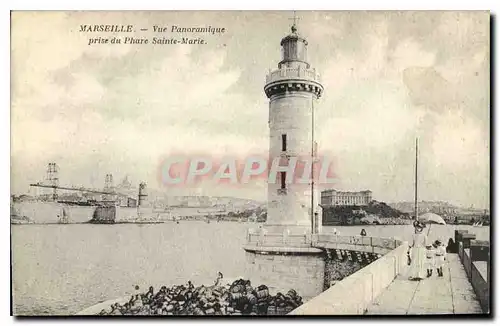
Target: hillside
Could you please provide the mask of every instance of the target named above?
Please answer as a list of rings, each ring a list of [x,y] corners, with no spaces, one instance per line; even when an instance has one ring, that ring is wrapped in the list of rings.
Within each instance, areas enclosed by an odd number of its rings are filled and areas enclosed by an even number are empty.
[[[192,207],[220,207],[233,212],[239,212],[249,210],[255,210],[266,206],[266,203],[261,202],[249,199],[225,196],[182,196],[170,195],[162,191],[151,189],[146,189],[147,199],[154,207],[159,209],[173,206]],[[78,191],[61,191],[58,195],[58,200],[71,201],[77,201],[87,196]],[[11,195],[11,202],[25,202],[39,200],[49,200],[49,198],[44,198],[41,196],[34,197],[26,194],[20,195]],[[129,189],[118,189],[118,193],[126,194],[133,198],[137,196],[138,190],[131,188]],[[91,194],[91,198],[95,197],[100,198],[100,195]],[[51,195],[46,195],[45,197],[51,197]]]
[[[383,202],[371,201],[368,206],[363,206],[362,208],[367,214],[371,214],[376,215],[382,218],[395,218],[403,216],[408,217],[409,217],[409,214],[400,210],[394,208],[390,206]]]
[[[484,209],[466,208],[454,205],[447,202],[441,201],[418,201],[419,214],[430,212],[441,215],[457,215],[480,214],[484,214]],[[408,213],[413,214],[414,210],[414,202],[398,202],[394,203],[389,203],[388,205],[395,209]]]
[[[365,206],[347,206],[327,207],[323,208],[323,225],[349,225],[362,224],[364,219],[368,217],[375,220],[379,220],[383,224],[406,224],[406,220],[410,218],[409,214],[398,210],[391,207],[385,203],[381,202],[373,201]]]
[[[235,212],[246,210],[255,209],[264,205],[263,203],[254,200],[234,197],[202,196],[172,196],[156,191],[151,191],[149,194],[149,200],[153,203],[155,207],[181,206],[198,207],[212,207],[216,206],[223,207],[227,210]]]

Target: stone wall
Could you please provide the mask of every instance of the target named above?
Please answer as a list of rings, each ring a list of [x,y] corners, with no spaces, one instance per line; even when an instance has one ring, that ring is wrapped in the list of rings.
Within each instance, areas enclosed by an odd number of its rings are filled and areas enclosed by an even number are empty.
[[[327,289],[333,284],[356,272],[367,265],[369,263],[364,263],[357,261],[345,259],[346,260],[334,259],[334,258],[325,260],[325,289]]]
[[[280,292],[285,293],[291,289],[295,289],[300,296],[306,301],[322,292],[324,287],[324,282],[325,262],[321,253],[315,254],[294,255],[274,254],[270,253],[266,254],[246,251],[247,265],[246,278],[251,279],[253,285],[258,285],[263,284],[267,285],[272,293]]]
[[[464,267],[467,276],[480,302],[483,312],[489,313],[490,309],[490,293],[489,295],[490,286],[488,277],[489,261],[489,252],[487,257],[487,261],[483,261],[484,257],[472,257],[470,248],[464,248],[464,244],[461,240],[458,243],[458,254]],[[481,272],[479,267],[481,263],[485,264],[486,274]],[[489,251],[489,242],[488,244],[488,253]]]
[[[327,290],[307,302],[290,313],[292,315],[363,315],[366,309],[373,301],[394,279],[407,262],[406,254],[408,245],[405,241],[400,246],[350,276],[345,278]]]

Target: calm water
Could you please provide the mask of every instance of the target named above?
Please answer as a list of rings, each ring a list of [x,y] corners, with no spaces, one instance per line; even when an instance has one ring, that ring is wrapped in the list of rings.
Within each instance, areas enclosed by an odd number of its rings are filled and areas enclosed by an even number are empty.
[[[62,225],[12,225],[13,267],[13,290],[15,314],[72,314],[98,302],[134,293],[133,286],[138,285],[143,289],[150,285],[156,286],[185,283],[190,280],[197,284],[212,284],[219,270],[227,277],[245,276],[245,256],[242,247],[245,242],[246,230],[250,227],[256,228],[256,224],[227,223],[181,222],[180,224],[169,223],[153,225],[88,225],[84,224]],[[369,236],[411,238],[412,226],[351,226],[335,228],[343,235],[358,235],[364,227]],[[455,226],[432,225],[429,236],[432,240],[439,237],[443,241],[453,236]],[[460,226],[459,229],[472,229],[479,239],[489,240],[489,228]],[[325,227],[324,232],[331,232],[334,227]]]

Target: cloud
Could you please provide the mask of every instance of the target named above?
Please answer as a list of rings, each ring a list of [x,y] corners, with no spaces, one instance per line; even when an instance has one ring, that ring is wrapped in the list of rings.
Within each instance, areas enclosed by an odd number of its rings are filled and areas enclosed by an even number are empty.
[[[405,69],[403,72],[403,80],[409,91],[409,95],[414,105],[423,105],[432,110],[438,110],[440,111],[457,102],[456,92],[453,88],[455,87],[441,76],[434,68],[430,67],[425,68],[419,67],[411,67]]]
[[[345,87],[377,76],[386,69],[387,39],[387,24],[383,21],[377,21],[370,26],[370,30],[364,30],[361,32],[366,32],[361,50],[355,52],[339,51],[326,64],[322,73],[322,81],[329,94],[333,97],[337,94],[342,94]]]
[[[265,72],[279,60],[279,39],[289,32],[289,21],[284,18],[281,29],[279,13],[248,13],[249,30],[238,13],[222,15],[216,19],[229,30],[223,38],[212,38],[208,46],[158,46],[154,47],[87,45],[87,37],[78,31],[80,25],[97,23],[149,25],[154,24],[199,24],[202,16],[189,13],[63,13],[59,12],[33,13],[13,13],[12,26],[12,138],[13,189],[25,190],[27,183],[41,180],[47,162],[54,160],[61,165],[61,179],[70,183],[88,184],[89,174],[99,187],[106,173],[113,172],[116,180],[129,173],[133,180],[146,180],[153,187],[158,185],[157,175],[160,158],[178,150],[242,156],[246,153],[268,151],[268,100],[262,91]],[[301,13],[299,32],[308,39],[311,64],[322,74],[325,92],[317,107],[317,135],[320,149],[334,154],[342,187],[349,189],[372,188],[376,198],[389,201],[411,199],[411,191],[414,137],[419,135],[427,164],[421,168],[436,181],[424,187],[426,196],[481,205],[488,203],[489,113],[489,51],[488,16],[480,13],[437,13],[323,12]],[[265,198],[265,184],[254,188],[230,189],[229,194],[240,193],[250,197]],[[221,195],[224,187],[206,187]],[[271,20],[277,25],[271,29],[264,23]],[[43,29],[45,33],[33,33],[34,28]]]
[[[484,173],[485,164],[488,160],[489,154],[489,146],[488,141],[483,138],[480,129],[474,122],[466,118],[464,112],[460,110],[455,110],[446,113],[438,119],[435,129],[433,144],[433,156],[435,164],[454,171]]]
[[[410,67],[432,67],[435,63],[435,55],[434,53],[423,50],[419,43],[411,39],[405,39],[397,45],[391,56],[395,69],[400,73],[404,71]]]
[[[454,194],[447,199],[457,202],[470,200],[483,203],[487,202],[489,158],[488,133],[483,131],[489,122],[480,116],[470,116],[475,110],[487,116],[487,107],[482,105],[488,96],[487,85],[482,83],[488,78],[481,78],[481,74],[488,71],[487,65],[486,46],[473,52],[458,51],[452,54],[435,43],[431,49],[418,39],[402,32],[396,40],[387,27],[391,19],[374,24],[372,19],[364,24],[375,28],[365,30],[363,46],[355,51],[338,51],[324,68],[323,77],[325,88],[318,115],[319,140],[321,148],[332,151],[336,156],[339,181],[337,187],[345,189],[357,189],[370,188],[383,200],[407,200],[413,195],[406,185],[412,183],[412,168],[414,160],[414,139],[418,136],[425,155],[426,164],[421,168],[428,177],[426,185],[422,185],[424,198],[439,199],[447,196],[442,194]],[[475,180],[464,180],[458,189],[456,176],[465,174],[476,172]],[[462,38],[478,26],[473,23],[452,35]],[[342,39],[336,48],[343,48]]]
[[[102,166],[104,160],[109,167],[123,165],[130,167],[130,162],[144,161],[144,166],[136,174],[154,175],[158,167],[160,156],[176,148],[195,151],[201,149],[221,151],[225,135],[218,130],[218,137],[202,137],[213,128],[209,123],[190,128],[190,121],[194,119],[216,120],[229,125],[243,108],[234,104],[247,102],[242,94],[228,94],[228,89],[238,81],[240,71],[224,69],[225,51],[208,51],[195,58],[190,46],[178,46],[163,59],[143,62],[137,73],[128,75],[116,71],[115,77],[106,83],[102,78],[106,67],[94,64],[93,60],[120,60],[126,67],[127,61],[135,63],[134,52],[122,51],[114,52],[108,45],[99,49],[87,46],[76,33],[60,33],[57,38],[49,38],[43,43],[36,43],[33,34],[24,32],[27,25],[32,26],[38,22],[48,31],[68,30],[68,23],[75,24],[67,15],[42,16],[33,17],[20,15],[13,25],[14,33],[13,55],[19,59],[27,52],[39,55],[27,58],[34,67],[30,72],[16,59],[13,65],[14,81],[13,86],[14,92],[12,108],[12,155],[20,170],[30,162],[37,161],[42,165],[54,159],[67,168],[72,165],[86,171]],[[234,139],[233,144],[243,149],[255,142],[241,136]],[[43,176],[27,173],[24,177],[39,179]],[[85,183],[85,177],[72,176],[79,182]],[[61,50],[62,59],[55,55],[55,50]],[[21,181],[21,175],[15,175],[15,183]],[[72,46],[71,50],[65,51],[65,46]],[[223,101],[231,98],[235,103]]]

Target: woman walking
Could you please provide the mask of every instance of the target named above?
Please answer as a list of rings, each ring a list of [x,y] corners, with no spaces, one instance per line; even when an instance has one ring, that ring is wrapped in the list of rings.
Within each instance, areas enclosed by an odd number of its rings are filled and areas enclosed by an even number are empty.
[[[411,263],[409,273],[409,279],[419,281],[425,278],[426,274],[426,268],[425,264],[426,258],[426,248],[427,236],[422,233],[426,225],[419,221],[415,221],[413,224],[414,226],[414,230],[413,241],[410,247],[411,251]]]

